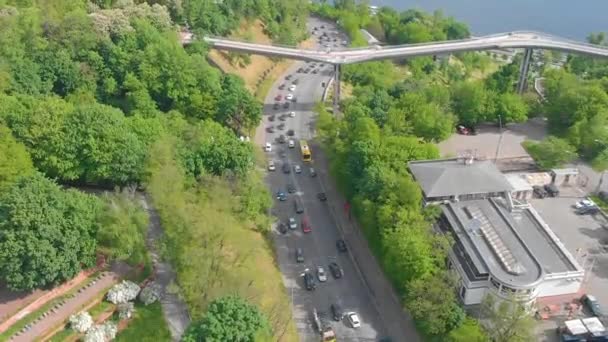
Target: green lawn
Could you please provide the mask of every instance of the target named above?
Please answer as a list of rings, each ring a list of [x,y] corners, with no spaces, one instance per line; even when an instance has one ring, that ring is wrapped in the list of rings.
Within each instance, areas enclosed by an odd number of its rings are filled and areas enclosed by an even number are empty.
[[[164,319],[160,303],[156,302],[147,306],[139,303],[136,304],[136,310],[134,316],[126,329],[120,332],[114,341],[123,341],[127,342],[136,341],[155,341],[171,341],[170,333]]]

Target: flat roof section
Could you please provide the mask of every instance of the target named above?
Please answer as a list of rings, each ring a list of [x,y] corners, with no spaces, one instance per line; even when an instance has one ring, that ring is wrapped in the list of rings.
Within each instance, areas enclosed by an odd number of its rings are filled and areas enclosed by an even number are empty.
[[[531,287],[543,278],[544,273],[540,263],[526,245],[520,238],[513,228],[515,220],[506,209],[502,200],[496,199],[481,199],[458,202],[442,205],[442,209],[457,237],[461,242],[476,267],[485,268],[491,276],[507,286],[517,289]],[[517,220],[517,224],[524,225],[529,229],[535,229],[534,225],[526,215],[521,215],[522,218]]]
[[[471,163],[465,163],[465,159],[445,159],[443,160],[419,161],[410,162],[408,165],[411,172],[416,180],[420,185],[426,197],[446,197],[470,194],[493,193],[509,191],[513,190],[512,186],[507,181],[504,176],[491,161],[483,160],[485,161],[475,160]]]

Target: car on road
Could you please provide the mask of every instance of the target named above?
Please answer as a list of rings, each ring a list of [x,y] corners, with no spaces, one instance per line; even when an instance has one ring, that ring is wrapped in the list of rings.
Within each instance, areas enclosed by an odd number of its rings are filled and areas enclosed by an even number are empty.
[[[295,166],[294,164],[294,171],[296,174],[300,174],[302,171],[300,165],[296,164]]]
[[[282,100],[282,96],[281,94],[277,94],[279,95],[275,96],[275,101],[280,101]]]
[[[347,246],[344,240],[340,239],[336,241],[336,246],[338,250],[338,251],[342,252],[346,252],[347,250]]]
[[[297,73],[302,73],[304,69],[301,67],[297,69]]]
[[[296,116],[295,111],[290,111],[289,113],[289,117],[295,118],[294,117]]]
[[[586,294],[581,297],[581,301],[588,309],[593,315],[597,317],[602,318],[604,313],[596,297],[592,295]]]
[[[287,100],[293,100],[294,98],[293,94],[291,93],[290,93],[284,98]]]
[[[317,175],[317,174],[314,168],[310,168],[309,171],[311,177],[316,177]]]
[[[295,252],[296,260],[299,263],[303,263],[304,261],[304,256],[302,248],[296,248],[296,254]]]
[[[314,291],[316,288],[316,284],[314,278],[314,276],[308,271],[307,270],[304,274],[304,278],[305,286],[308,291]]]
[[[296,86],[297,85],[293,84],[289,86],[288,90],[291,92],[295,91],[296,90]]]
[[[281,134],[278,138],[278,140],[277,138],[278,142],[282,144],[286,142],[286,138],[285,135]]]
[[[266,129],[268,133],[274,133],[275,129],[274,130],[274,126],[268,126]]]
[[[292,139],[290,139],[288,143],[288,147],[291,148],[295,148],[295,141]]]
[[[283,106],[284,110],[285,109],[289,108],[290,104],[290,102],[285,102]]]
[[[287,200],[287,196],[285,192],[281,190],[278,190],[276,194],[276,198],[280,201],[285,201]]]
[[[290,74],[286,76],[285,79],[286,80],[290,80],[292,77],[292,75]]]
[[[594,215],[600,212],[600,209],[596,206],[591,206],[587,207],[583,207],[575,210],[576,214],[581,215]]]
[[[334,278],[338,279],[342,277],[343,275],[343,269],[335,262],[331,262],[329,265],[330,271],[332,274]]]
[[[299,84],[299,79],[294,79],[292,82],[292,84],[296,85]]]
[[[281,84],[278,88],[280,90],[284,90],[286,86],[285,84]]]
[[[286,116],[283,112],[283,114],[279,115],[279,120],[284,121],[286,120]]]
[[[304,70],[305,75],[306,74],[310,73],[311,69],[309,68],[308,68]]]
[[[317,194],[318,199],[323,202],[327,200],[326,194],[323,192]]]
[[[355,312],[350,312],[346,314],[346,316],[352,328],[357,328],[361,326],[361,323],[358,316]]]
[[[268,119],[271,123],[272,122],[275,120],[275,115],[273,114],[269,116]]]
[[[278,110],[280,108],[280,104],[278,103],[274,103],[273,108],[274,110]]]
[[[297,214],[301,214],[304,213],[304,209],[301,198],[297,196],[296,197],[294,201],[294,208]],[[304,231],[304,226],[303,229]]]
[[[301,227],[303,232],[306,233],[310,233],[312,230],[309,221],[307,217],[303,217],[301,223]]]
[[[280,130],[284,130],[285,128],[285,123],[281,123],[276,127]]]
[[[297,223],[294,217],[289,217],[288,221],[289,229],[293,230],[297,229]]]
[[[293,129],[289,129],[286,134],[289,136],[294,136],[295,134],[294,130]]]
[[[282,158],[282,159],[286,158],[287,155],[285,150],[283,149],[281,149],[279,153],[280,158]]]
[[[269,162],[268,160],[268,170],[270,171],[274,171],[276,170],[276,166],[275,165],[274,160],[270,160]]]
[[[264,149],[267,152],[271,152],[272,150],[272,146],[270,142],[266,142]]]
[[[533,186],[533,193],[536,197],[541,199],[547,197],[548,195],[547,191],[545,190],[543,186],[542,186],[537,185]]]
[[[317,269],[317,277],[320,283],[321,282],[326,282],[327,280],[327,276],[325,271],[323,267],[322,266],[318,266]]]
[[[285,223],[281,222],[278,225],[278,231],[282,234],[286,234],[287,232],[287,225],[286,227]]]
[[[290,193],[294,193],[296,192],[296,188],[294,184],[290,182],[287,185],[287,191]]]
[[[548,184],[544,185],[544,188],[549,195],[549,196],[554,197],[560,196],[559,195],[559,190],[555,184]]]
[[[336,303],[332,304],[331,304],[330,308],[332,315],[332,316],[335,321],[340,321],[343,317],[343,313],[342,309],[340,305]]]
[[[313,69],[315,70],[312,70],[312,74],[318,74],[318,70],[317,69]]]
[[[282,166],[282,169],[283,173],[288,174],[291,172],[291,168],[288,162],[284,162]]]
[[[594,207],[597,205],[591,200],[587,199],[583,199],[575,203],[574,208],[577,209],[585,208],[590,207]]]

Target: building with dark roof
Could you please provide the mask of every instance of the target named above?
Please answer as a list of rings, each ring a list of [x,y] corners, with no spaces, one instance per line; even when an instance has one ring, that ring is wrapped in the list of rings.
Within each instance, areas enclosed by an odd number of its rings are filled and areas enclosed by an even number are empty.
[[[491,162],[468,159],[447,159],[430,161],[418,161],[409,163],[410,172],[422,188],[426,205],[440,205],[442,214],[438,222],[438,228],[455,239],[449,262],[451,268],[456,271],[460,279],[460,295],[465,305],[479,304],[485,295],[492,294],[502,299],[514,298],[530,304],[540,297],[577,293],[583,281],[584,271],[534,209],[526,202],[511,199],[511,192],[517,190]]]

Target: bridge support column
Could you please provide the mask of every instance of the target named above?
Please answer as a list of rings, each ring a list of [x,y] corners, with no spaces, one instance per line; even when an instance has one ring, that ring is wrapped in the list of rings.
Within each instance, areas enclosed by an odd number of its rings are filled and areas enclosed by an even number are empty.
[[[518,82],[517,87],[517,94],[521,94],[526,90],[527,86],[527,78],[529,70],[529,67],[532,55],[532,49],[528,48],[529,49],[525,49],[524,55],[521,66],[520,67],[520,73]]]
[[[339,110],[340,92],[340,64],[334,64],[334,85],[333,106],[333,111],[334,115],[338,115]]]

